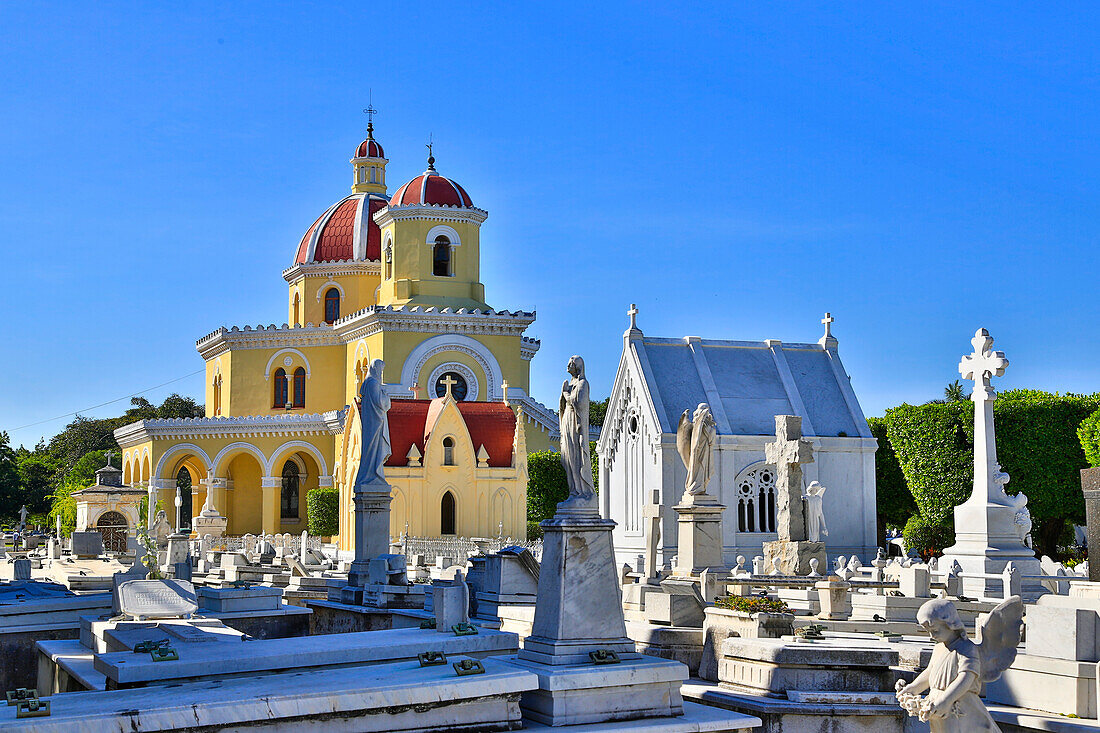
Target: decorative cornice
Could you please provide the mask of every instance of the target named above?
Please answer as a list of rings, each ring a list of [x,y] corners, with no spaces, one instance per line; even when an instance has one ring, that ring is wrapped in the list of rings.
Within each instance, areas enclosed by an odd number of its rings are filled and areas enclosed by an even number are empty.
[[[548,432],[551,438],[560,438],[560,426],[558,415],[531,397],[526,395],[522,398],[517,400],[509,400],[509,404],[522,406],[522,416],[539,425]]]
[[[406,204],[402,205],[390,205],[381,209],[374,214],[374,221],[382,228],[395,220],[427,220],[480,224],[485,221],[488,215],[488,211],[474,207],[467,208],[433,204]]]
[[[342,432],[345,418],[349,407],[336,411],[301,415],[293,414],[280,414],[256,416],[193,418],[148,419],[122,426],[114,431],[115,438],[121,447],[131,447],[151,440],[168,439],[197,439],[224,436],[244,437],[326,435],[334,435]]]
[[[309,263],[298,263],[284,270],[282,274],[284,279],[289,283],[293,283],[300,279],[308,277],[326,277],[351,276],[364,274],[375,275],[381,275],[381,264],[379,260],[344,260],[340,261]]]
[[[273,324],[266,327],[261,324],[254,329],[250,326],[229,328],[221,327],[200,339],[196,343],[196,348],[205,361],[234,349],[244,349],[323,346],[340,345],[344,342],[330,325],[325,324],[319,325],[308,323],[304,326],[296,325],[292,327],[285,323],[280,327]]]
[[[478,310],[463,308],[458,309],[416,306],[395,307],[391,306],[370,306],[337,321],[334,326],[345,341],[350,342],[383,331],[393,331],[490,335],[520,335],[536,318],[535,312]],[[537,352],[538,342],[531,339],[524,339],[525,343],[532,344]]]
[[[520,348],[520,355],[523,360],[529,361],[535,356],[541,345],[540,340],[522,336]]]

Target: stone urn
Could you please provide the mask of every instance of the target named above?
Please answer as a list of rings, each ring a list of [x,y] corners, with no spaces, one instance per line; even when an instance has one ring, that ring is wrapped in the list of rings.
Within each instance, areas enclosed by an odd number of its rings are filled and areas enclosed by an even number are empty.
[[[718,682],[718,664],[722,654],[722,644],[727,638],[735,636],[745,638],[777,638],[794,633],[794,613],[759,612],[750,613],[711,606],[704,608],[705,617],[703,626],[704,638],[703,650],[699,670],[699,676],[710,681]]]

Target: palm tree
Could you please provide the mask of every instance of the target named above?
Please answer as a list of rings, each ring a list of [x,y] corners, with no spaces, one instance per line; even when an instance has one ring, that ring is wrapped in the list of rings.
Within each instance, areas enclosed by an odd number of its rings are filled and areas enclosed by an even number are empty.
[[[944,398],[946,402],[958,402],[966,400],[968,396],[965,391],[963,386],[958,379],[947,385],[944,390]]]

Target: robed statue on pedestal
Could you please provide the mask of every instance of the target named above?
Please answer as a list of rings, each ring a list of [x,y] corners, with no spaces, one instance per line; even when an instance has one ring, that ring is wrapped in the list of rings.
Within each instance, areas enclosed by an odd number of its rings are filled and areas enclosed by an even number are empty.
[[[583,358],[575,355],[569,359],[567,369],[572,378],[563,382],[559,405],[561,459],[566,475],[569,491],[569,500],[558,505],[563,509],[588,503],[595,496],[589,441],[589,383],[585,376]]]
[[[391,404],[390,398],[384,391],[382,380],[384,365],[383,360],[377,359],[371,363],[367,377],[361,386],[357,400],[362,431],[359,466],[355,481],[355,487],[383,484],[387,485],[384,469],[384,464],[391,454],[391,445],[387,414]]]
[[[685,410],[681,416],[677,430],[677,451],[687,469],[687,476],[685,484],[685,496],[696,496],[706,494],[706,488],[713,474],[713,454],[716,442],[716,424],[707,403],[700,403],[691,417],[689,410]]]

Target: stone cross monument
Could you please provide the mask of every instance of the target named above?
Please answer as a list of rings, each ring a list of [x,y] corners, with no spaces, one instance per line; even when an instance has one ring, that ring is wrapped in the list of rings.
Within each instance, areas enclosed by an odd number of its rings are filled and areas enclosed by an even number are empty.
[[[1003,375],[1008,362],[1003,353],[991,349],[993,341],[986,329],[979,329],[971,341],[974,351],[961,359],[959,371],[963,378],[975,382],[971,398],[974,403],[974,476],[972,493],[966,501],[954,509],[956,544],[944,550],[943,563],[958,562],[963,571],[963,593],[969,596],[993,596],[1000,591],[1000,580],[975,577],[979,574],[1000,575],[1011,561],[1024,577],[1041,575],[1041,567],[1033,551],[1025,545],[1019,529],[1019,522],[1028,520],[1025,494],[1008,495],[1004,488],[1010,479],[997,460],[993,409],[996,396],[990,380]],[[1024,579],[1023,585],[1024,600],[1031,600],[1045,591],[1037,579]]]
[[[766,460],[776,467],[777,521],[778,536],[781,541],[803,541],[807,539],[805,518],[802,505],[803,483],[802,463],[814,462],[811,441],[801,437],[801,417],[778,414],[775,418],[776,426],[776,442],[766,444],[765,449]]]
[[[814,462],[812,443],[801,435],[801,416],[777,415],[776,420],[776,441],[765,445],[766,460],[776,467],[777,522],[778,541],[763,544],[766,562],[783,575],[806,575],[811,572],[810,561],[817,558],[819,567],[826,567],[827,560],[824,542],[809,541],[803,502],[803,481],[802,464]]]

